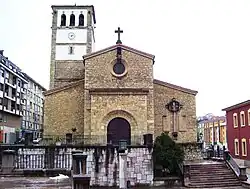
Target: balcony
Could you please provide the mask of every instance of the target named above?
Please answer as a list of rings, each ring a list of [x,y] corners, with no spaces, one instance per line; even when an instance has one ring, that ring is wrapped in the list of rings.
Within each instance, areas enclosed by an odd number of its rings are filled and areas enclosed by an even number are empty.
[[[16,103],[19,104],[20,104],[20,98],[16,98]]]
[[[25,105],[25,100],[22,99],[20,103],[23,105]]]
[[[5,95],[4,96],[9,99],[13,101],[17,100],[16,99],[16,97],[12,95],[7,95],[9,94],[5,92]]]
[[[4,77],[0,77],[0,83],[4,84]]]
[[[16,84],[13,83],[13,81],[11,81],[7,78],[5,78],[5,83],[13,88],[16,88]]]
[[[11,110],[6,108],[6,106],[4,106],[4,111],[10,113],[15,114],[15,109],[13,109]]]
[[[24,88],[21,88],[21,93],[27,94],[26,93]]]
[[[0,97],[3,98],[3,91],[0,91]]]

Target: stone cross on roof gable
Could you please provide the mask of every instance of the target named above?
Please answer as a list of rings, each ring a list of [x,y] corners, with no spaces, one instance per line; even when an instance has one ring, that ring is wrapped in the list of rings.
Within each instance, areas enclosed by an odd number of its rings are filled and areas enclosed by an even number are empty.
[[[117,44],[122,44],[120,37],[120,34],[123,33],[123,30],[120,29],[120,27],[118,27],[118,30],[115,30],[115,33],[118,33],[118,39],[116,43]]]

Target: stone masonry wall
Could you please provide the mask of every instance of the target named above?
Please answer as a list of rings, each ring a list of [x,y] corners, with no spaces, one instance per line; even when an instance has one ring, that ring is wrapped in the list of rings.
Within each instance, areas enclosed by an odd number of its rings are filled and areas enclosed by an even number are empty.
[[[112,152],[107,153],[107,149],[98,149],[100,154],[98,160],[98,171],[96,168],[95,150],[90,148],[91,149],[84,149],[83,151],[87,156],[87,161],[86,168],[87,174],[91,176],[91,186],[119,186],[119,160],[117,151],[115,150]],[[133,148],[128,150],[127,157],[127,178],[130,182],[132,186],[137,185],[151,185],[153,181],[153,164],[151,152],[146,148]],[[19,150],[19,155],[17,159],[16,166],[22,169],[43,169],[45,165],[44,163],[45,157],[45,149],[25,149],[23,150]],[[72,166],[72,154],[71,156],[72,149],[62,149],[56,152],[54,163],[55,167],[70,170]]]
[[[85,135],[105,135],[107,126],[108,124],[113,118],[121,116],[129,121],[131,126],[131,134],[134,135],[149,133],[154,133],[153,88],[153,60],[126,50],[122,50],[122,58],[124,61],[126,73],[123,77],[116,77],[113,73],[113,65],[116,58],[116,50],[114,50],[85,60],[85,109],[84,113],[85,119],[84,129]],[[89,92],[96,89],[104,89],[102,91]]]
[[[53,91],[45,96],[44,111],[44,135],[64,135],[64,137],[66,133],[72,132],[72,128],[77,128],[76,133],[83,134],[84,114],[83,115],[84,107],[84,95],[83,91],[84,87],[84,81],[79,81],[75,86],[56,91]]]
[[[183,106],[182,110],[177,114],[178,120],[176,124],[177,126],[178,135],[177,142],[181,143],[192,142],[196,142],[196,112],[195,95],[168,87],[158,84],[154,84],[154,112],[155,134],[156,136],[160,135],[164,131],[169,131],[171,136],[173,131],[172,126],[173,128],[173,121],[172,119],[173,113],[167,110],[165,106],[168,102],[170,102],[172,98],[176,98],[176,100],[180,102]],[[162,117],[164,114],[166,117]]]

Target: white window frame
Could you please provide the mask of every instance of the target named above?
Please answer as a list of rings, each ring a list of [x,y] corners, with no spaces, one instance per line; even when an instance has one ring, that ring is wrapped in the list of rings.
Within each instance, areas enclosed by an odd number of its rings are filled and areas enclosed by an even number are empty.
[[[250,127],[250,109],[248,109],[248,124]]]
[[[234,147],[235,155],[239,156],[239,140],[238,139],[234,139]]]
[[[236,128],[238,127],[238,118],[237,113],[234,113],[233,116],[233,127]],[[235,125],[235,123],[236,123],[236,124]]]
[[[242,111],[240,113],[240,119],[241,127],[243,127],[247,124],[246,123],[245,121],[246,121],[245,117],[245,113],[246,112]],[[243,118],[242,120],[242,116],[243,114]]]
[[[245,138],[242,138],[241,141],[242,149],[242,156],[245,156],[243,157],[247,156],[247,143]],[[245,143],[245,150],[244,148],[243,143]],[[246,152],[244,153],[243,154],[244,151]]]

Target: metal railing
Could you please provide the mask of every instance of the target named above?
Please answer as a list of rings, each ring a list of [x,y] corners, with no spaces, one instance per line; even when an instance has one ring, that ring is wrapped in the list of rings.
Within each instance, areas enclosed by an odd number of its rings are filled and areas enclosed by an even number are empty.
[[[238,165],[230,154],[228,153],[226,158],[226,162],[235,173],[238,177],[240,174],[240,169]]]

